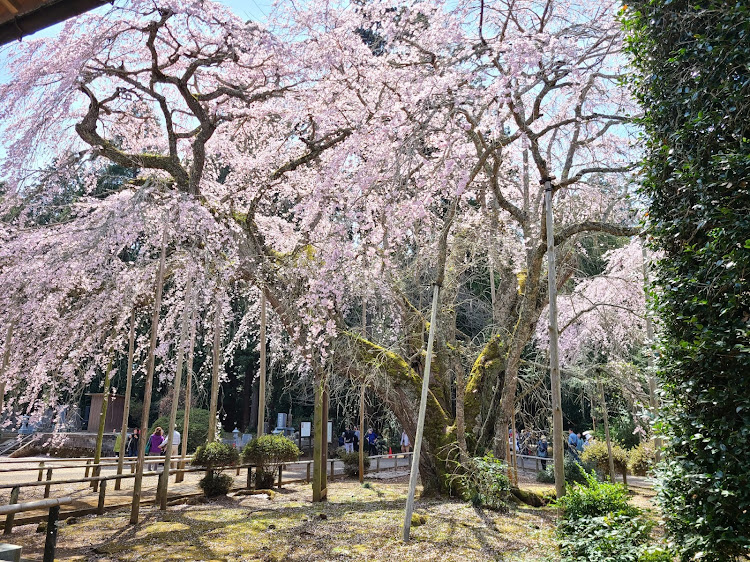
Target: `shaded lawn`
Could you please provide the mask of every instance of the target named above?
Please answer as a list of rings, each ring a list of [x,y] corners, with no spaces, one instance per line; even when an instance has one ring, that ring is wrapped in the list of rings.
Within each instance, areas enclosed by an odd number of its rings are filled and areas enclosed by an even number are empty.
[[[558,561],[553,535],[554,510],[517,507],[506,514],[477,509],[469,504],[445,499],[417,500],[416,511],[427,516],[427,523],[412,529],[411,542],[401,542],[406,484],[375,482],[364,488],[358,482],[338,481],[329,485],[329,501],[322,504],[311,504],[309,485],[289,485],[272,499],[265,496],[226,497],[203,504],[171,507],[167,512],[160,512],[152,507],[142,507],[141,524],[129,526],[129,510],[81,518],[71,524],[63,524],[59,531],[57,556],[59,560],[131,560],[158,561],[167,560],[266,561],[347,560],[378,561],[438,560],[442,562],[495,560],[508,561]],[[35,533],[35,526],[25,526],[14,532],[11,542],[24,545],[24,559],[41,560],[44,535]]]

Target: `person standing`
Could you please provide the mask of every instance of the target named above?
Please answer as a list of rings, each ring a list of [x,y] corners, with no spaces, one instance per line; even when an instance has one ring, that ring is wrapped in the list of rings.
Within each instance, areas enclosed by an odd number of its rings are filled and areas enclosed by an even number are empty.
[[[368,453],[371,456],[377,454],[376,441],[377,443],[377,435],[372,428],[369,428],[366,435],[366,438],[369,450]]]
[[[355,437],[354,432],[350,427],[344,433],[344,445],[346,453],[350,453],[354,452],[354,441]]]
[[[175,428],[173,432],[172,442],[172,446],[171,455],[175,456],[179,454],[179,446],[181,442],[181,434]],[[163,442],[162,441],[161,449],[163,453],[166,452],[167,443],[168,443],[166,435]]]
[[[410,442],[409,438],[405,430],[402,433],[400,444],[402,453],[409,453],[410,449]]]
[[[537,456],[541,459],[541,466],[543,471],[545,471],[547,466],[546,458],[548,457],[548,445],[547,440],[545,435],[542,435],[537,445]]]
[[[568,445],[568,453],[572,456],[574,460],[578,461],[578,455],[577,451],[578,439],[574,430],[575,429],[571,427],[569,430],[569,434],[567,443]]]
[[[129,457],[136,457],[138,454],[138,448],[140,436],[140,428],[135,428],[132,434],[128,440],[128,444],[126,450],[126,455]]]
[[[162,454],[162,450],[161,446],[164,441],[163,431],[161,427],[156,427],[153,433],[150,437],[146,445],[146,451],[149,456],[159,456]],[[147,471],[154,471],[158,470],[159,463],[149,463],[147,467]]]

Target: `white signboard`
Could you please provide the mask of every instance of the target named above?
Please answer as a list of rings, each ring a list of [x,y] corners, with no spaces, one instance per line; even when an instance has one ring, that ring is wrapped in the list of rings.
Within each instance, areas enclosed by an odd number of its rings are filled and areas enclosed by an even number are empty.
[[[328,421],[328,443],[332,443],[332,435],[333,423],[332,421]]]
[[[301,421],[300,436],[303,437],[310,437],[311,435],[311,422],[307,422],[303,421],[302,423]]]

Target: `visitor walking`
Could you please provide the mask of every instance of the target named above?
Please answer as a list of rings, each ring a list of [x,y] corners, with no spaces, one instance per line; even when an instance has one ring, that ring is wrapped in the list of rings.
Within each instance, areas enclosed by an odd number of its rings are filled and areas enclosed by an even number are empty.
[[[150,456],[160,456],[162,452],[161,446],[164,441],[163,431],[161,427],[156,427],[153,434],[150,436],[146,446],[146,453]],[[148,471],[154,471],[158,470],[159,463],[150,463],[146,466]]]
[[[410,446],[411,446],[409,438],[406,432],[402,430],[401,442],[400,440],[401,449],[402,453],[408,453],[410,450]]]
[[[542,435],[537,445],[537,456],[541,459],[541,466],[543,471],[546,470],[547,463],[546,459],[548,456],[548,445],[547,440],[545,435]]]

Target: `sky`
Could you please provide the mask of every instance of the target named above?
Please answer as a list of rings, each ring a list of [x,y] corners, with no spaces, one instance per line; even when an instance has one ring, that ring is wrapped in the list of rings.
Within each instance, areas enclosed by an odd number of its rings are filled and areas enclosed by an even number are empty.
[[[262,23],[267,21],[267,18],[271,11],[273,0],[214,0],[227,6],[233,10],[236,14],[245,19],[257,21]],[[13,48],[13,43],[0,47],[0,83],[5,83],[12,79],[6,68],[5,61],[5,53]],[[61,30],[64,24],[60,23],[40,31],[30,36],[30,38],[34,38],[51,37],[57,35]],[[5,152],[0,139],[0,160],[4,158]],[[97,9],[105,11],[109,9],[109,4]]]

